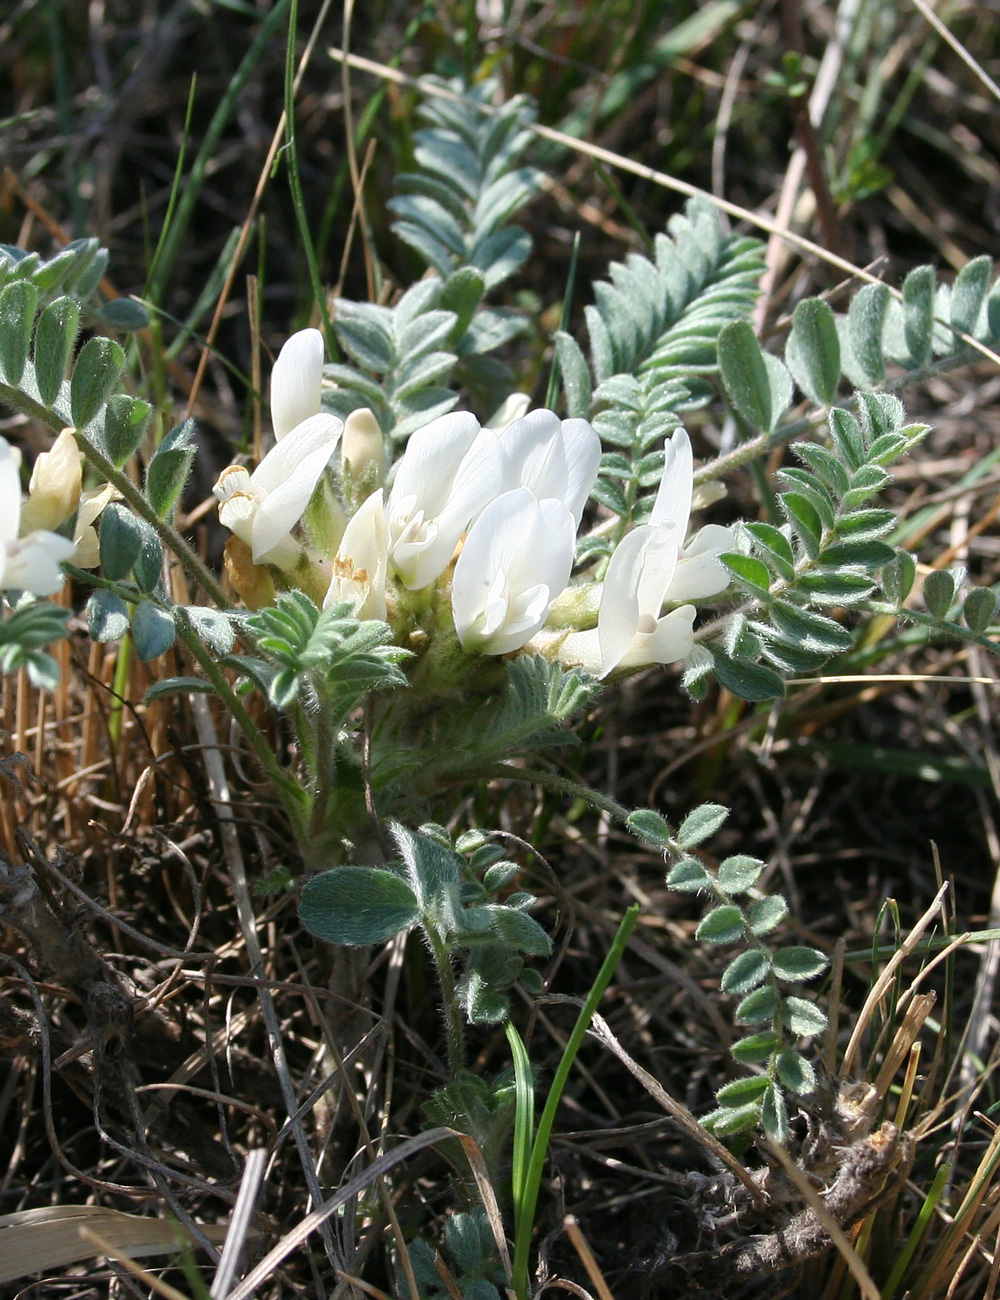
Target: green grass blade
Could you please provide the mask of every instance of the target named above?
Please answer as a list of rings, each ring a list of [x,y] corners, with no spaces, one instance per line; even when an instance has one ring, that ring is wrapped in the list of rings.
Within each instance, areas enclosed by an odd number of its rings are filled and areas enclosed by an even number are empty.
[[[512,1022],[508,1020],[505,1026],[507,1038],[511,1048],[515,1077],[516,1104],[512,1152],[512,1193],[516,1235],[521,1221],[525,1187],[531,1153],[531,1144],[534,1127],[534,1085],[529,1057],[522,1039]]]
[[[639,904],[634,904],[626,912],[612,945],[582,1007],[554,1076],[538,1126],[525,1181],[521,1212],[516,1233],[512,1283],[517,1300],[526,1300],[527,1294],[529,1255],[534,1217],[548,1146],[556,1114],[569,1074],[592,1018],[622,956],[639,913]]]

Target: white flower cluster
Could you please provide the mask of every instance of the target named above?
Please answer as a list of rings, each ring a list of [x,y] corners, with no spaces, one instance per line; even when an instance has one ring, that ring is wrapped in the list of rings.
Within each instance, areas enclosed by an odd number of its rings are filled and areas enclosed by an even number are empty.
[[[222,522],[251,548],[254,563],[269,563],[291,575],[306,557],[330,574],[324,605],[348,601],[357,617],[386,619],[413,593],[435,586],[448,571],[454,630],[464,651],[499,656],[528,646],[604,676],[619,668],[681,660],[691,648],[695,606],[687,602],[722,592],[730,579],[716,557],[735,541],[728,529],[708,525],[685,544],[692,499],[693,461],[687,433],[678,429],[667,445],[664,474],[649,523],[629,531],[612,555],[602,584],[592,583],[579,608],[597,611],[596,628],[545,627],[555,601],[570,587],[578,528],[600,466],[601,443],[591,424],[538,409],[504,425],[505,412],[484,428],[471,413],[453,413],[439,418],[412,434],[388,490],[378,485],[366,496],[341,530],[334,555],[311,555],[292,535],[321,485],[326,468],[340,444],[342,469],[357,482],[382,476],[382,438],[370,412],[357,412],[344,422],[321,411],[323,339],[317,330],[304,330],[288,340],[273,367],[271,405],[277,443],[251,474],[236,465],[224,471],[215,487]]]

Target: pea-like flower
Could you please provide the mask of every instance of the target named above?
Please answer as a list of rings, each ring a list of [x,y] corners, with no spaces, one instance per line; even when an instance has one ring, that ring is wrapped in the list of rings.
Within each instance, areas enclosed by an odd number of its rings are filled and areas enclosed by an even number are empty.
[[[553,601],[568,583],[574,559],[576,525],[572,513],[562,501],[552,498],[538,499],[527,487],[520,487],[497,496],[473,522],[456,564],[452,584],[452,608],[456,632],[464,649],[490,655],[502,655],[521,648],[543,624]]]
[[[604,578],[596,630],[571,634],[563,640],[559,653],[564,662],[579,664],[603,678],[616,669],[682,660],[693,647],[694,605],[685,602],[715,596],[729,584],[729,576],[717,556],[735,544],[731,530],[717,525],[706,525],[684,546],[693,498],[693,459],[689,437],[683,429],[678,429],[666,445],[664,471],[649,521],[627,533],[613,553]],[[665,604],[678,605],[664,615]]]
[[[323,608],[345,601],[351,603],[353,615],[359,619],[385,619],[387,611],[385,591],[387,571],[388,529],[384,506],[382,489],[378,489],[369,496],[350,519],[333,562],[333,571]]]
[[[310,328],[292,334],[282,347],[272,369],[270,402],[272,423],[276,440],[281,441],[301,423],[320,413],[324,344],[322,335],[318,329]]]
[[[21,515],[21,493],[18,458],[7,441],[0,437],[0,588],[26,591],[39,596],[49,596],[60,590],[65,580],[60,565],[74,556],[76,548],[72,541],[46,529],[33,530],[23,537],[18,537]]]
[[[271,449],[252,473],[240,466],[231,466],[222,472],[213,490],[219,502],[219,520],[250,547],[256,564],[270,563],[290,571],[297,564],[302,552],[290,532],[302,517],[338,444],[343,426],[340,418],[321,412],[304,420]]]
[[[501,447],[504,459],[504,486],[508,490],[521,486],[529,488],[537,499],[554,498],[563,502],[573,516],[575,527],[579,526],[586,503],[595,481],[601,457],[600,438],[589,423],[581,419],[560,420],[552,411],[540,409],[516,420],[504,429],[501,436]]]
[[[399,462],[386,505],[389,533],[389,562],[406,588],[415,591],[432,583],[449,564],[460,539],[474,517],[496,496],[502,485],[503,467],[497,433],[481,427],[473,414],[455,412],[441,417],[413,433]]]

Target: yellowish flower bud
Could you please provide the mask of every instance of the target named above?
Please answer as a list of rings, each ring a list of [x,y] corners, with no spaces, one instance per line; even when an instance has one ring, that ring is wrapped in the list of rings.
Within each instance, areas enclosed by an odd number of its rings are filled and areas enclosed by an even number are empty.
[[[385,466],[385,446],[383,434],[374,413],[368,407],[353,411],[346,419],[341,444],[341,464],[343,476],[357,492],[357,495],[365,497],[382,484]]]
[[[82,483],[82,455],[77,445],[72,428],[65,428],[58,436],[51,450],[37,456],[29,484],[29,497],[22,509],[20,530],[23,537],[38,529],[55,531],[75,512],[80,498]]]

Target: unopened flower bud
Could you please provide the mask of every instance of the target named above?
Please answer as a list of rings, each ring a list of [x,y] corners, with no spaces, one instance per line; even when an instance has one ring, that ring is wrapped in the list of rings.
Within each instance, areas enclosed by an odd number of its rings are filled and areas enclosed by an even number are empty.
[[[51,531],[58,529],[76,510],[80,498],[82,483],[82,455],[77,445],[72,428],[65,428],[58,436],[50,451],[39,455],[35,462],[29,485],[29,496],[21,511],[21,532],[23,536],[40,529]]]
[[[341,444],[341,457],[342,475],[350,485],[351,495],[366,497],[382,484],[385,467],[385,444],[382,432],[374,413],[369,408],[360,408],[350,413],[345,421]]]
[[[530,406],[530,396],[524,393],[514,392],[509,395],[486,423],[484,427],[489,428],[499,433],[505,429],[511,424],[525,416]]]

